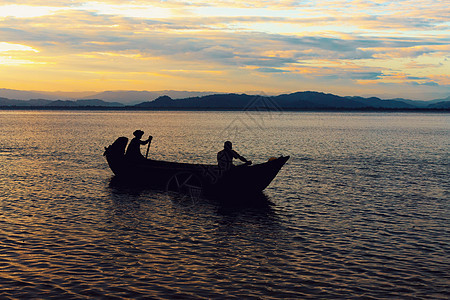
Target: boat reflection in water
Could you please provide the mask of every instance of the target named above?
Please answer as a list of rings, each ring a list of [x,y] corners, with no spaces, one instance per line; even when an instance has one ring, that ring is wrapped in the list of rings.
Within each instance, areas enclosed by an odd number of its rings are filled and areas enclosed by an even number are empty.
[[[110,180],[109,185],[110,193],[114,196],[113,198],[128,202],[134,199],[165,199],[180,207],[186,208],[202,206],[207,203],[218,209],[218,213],[226,215],[244,209],[268,210],[272,210],[274,203],[264,192],[260,192],[252,194],[235,195],[211,195],[207,197],[200,195],[170,191],[164,190],[155,186],[144,185],[142,182],[131,181],[119,176],[113,175]]]
[[[242,202],[243,200],[254,202],[256,198],[261,201],[265,199],[262,192],[272,181],[289,158],[289,156],[284,156],[273,158],[266,162],[261,164],[237,166],[226,172],[221,172],[217,165],[193,164],[151,160],[128,160],[124,154],[128,139],[120,136],[113,144],[107,147],[104,154],[111,169],[116,176],[114,180],[131,185],[174,192],[193,199],[203,197],[228,201],[232,200]]]

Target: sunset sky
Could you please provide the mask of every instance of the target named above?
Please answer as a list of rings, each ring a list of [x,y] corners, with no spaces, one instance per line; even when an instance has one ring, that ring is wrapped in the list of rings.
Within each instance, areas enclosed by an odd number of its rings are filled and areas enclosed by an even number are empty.
[[[238,1],[232,0],[129,1],[109,0],[102,1],[52,0],[0,0],[0,88],[43,91],[172,90],[229,92],[261,92],[269,94],[309,90],[345,95],[356,95],[388,97],[407,97],[413,99],[432,99],[450,95],[450,9],[447,1],[438,0],[354,1],[299,1],[279,0]]]

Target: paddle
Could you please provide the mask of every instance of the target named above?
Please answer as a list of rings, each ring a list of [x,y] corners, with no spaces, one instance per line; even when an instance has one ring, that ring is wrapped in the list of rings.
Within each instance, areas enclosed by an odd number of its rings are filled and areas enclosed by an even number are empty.
[[[148,157],[148,155],[152,139],[152,136],[149,136],[149,139],[147,140],[149,140],[147,149],[145,158],[147,159]]]

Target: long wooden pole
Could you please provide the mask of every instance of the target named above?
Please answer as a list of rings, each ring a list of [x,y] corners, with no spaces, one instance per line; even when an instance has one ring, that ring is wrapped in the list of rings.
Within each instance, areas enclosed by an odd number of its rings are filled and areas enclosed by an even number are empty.
[[[148,145],[145,158],[147,159],[148,157],[148,155],[152,139],[152,138],[150,135]]]

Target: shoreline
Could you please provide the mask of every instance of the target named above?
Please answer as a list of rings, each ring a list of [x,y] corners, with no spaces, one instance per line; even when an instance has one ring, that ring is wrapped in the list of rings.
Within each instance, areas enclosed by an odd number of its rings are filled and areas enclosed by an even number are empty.
[[[127,106],[119,107],[91,106],[78,106],[74,107],[56,106],[0,106],[0,111],[193,111],[193,112],[197,111],[202,112],[206,111],[217,112],[221,111],[240,112],[252,111],[259,112],[412,112],[410,113],[419,112],[417,113],[423,112],[450,113],[450,108],[374,108],[370,107],[366,108],[291,108],[283,108],[271,109],[266,107],[244,108],[188,108],[179,107],[175,108],[171,107],[156,107],[148,108]]]

